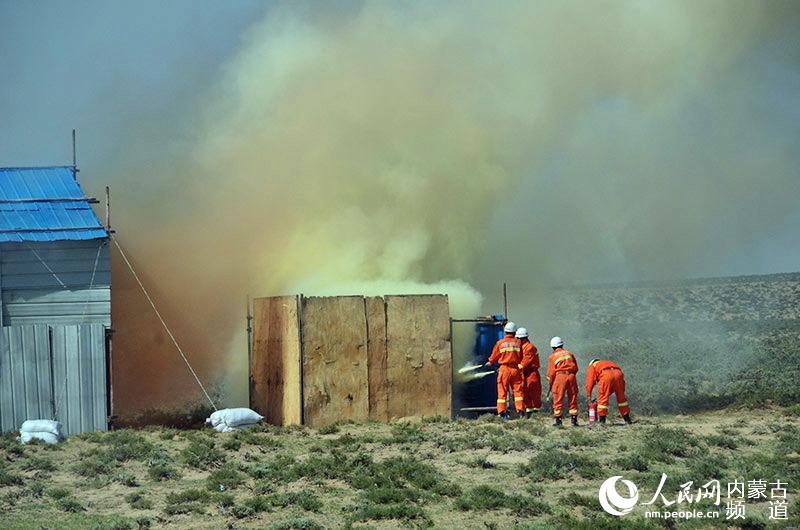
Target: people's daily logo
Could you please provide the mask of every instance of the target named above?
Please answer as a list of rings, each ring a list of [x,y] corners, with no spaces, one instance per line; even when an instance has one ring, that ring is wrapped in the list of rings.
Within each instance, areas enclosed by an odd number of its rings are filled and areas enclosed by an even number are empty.
[[[622,516],[631,512],[638,501],[639,495],[637,487],[633,482],[624,479],[620,476],[612,476],[601,484],[599,491],[599,501],[603,509],[608,513],[615,516]],[[622,478],[622,483],[628,488],[628,497],[620,495],[616,487],[617,483]]]

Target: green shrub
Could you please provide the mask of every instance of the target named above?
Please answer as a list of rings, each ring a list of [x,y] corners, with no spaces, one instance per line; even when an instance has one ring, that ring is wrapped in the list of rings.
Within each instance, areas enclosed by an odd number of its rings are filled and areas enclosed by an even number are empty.
[[[428,435],[419,424],[404,421],[393,424],[391,428],[391,432],[392,436],[385,442],[388,444],[417,443],[422,443],[428,439]]]
[[[56,470],[56,466],[51,459],[42,456],[34,455],[24,460],[21,468],[27,471],[36,471],[51,472]]]
[[[91,526],[91,530],[132,530],[138,527],[138,524],[136,525],[132,522],[124,518],[115,516],[108,520],[99,522],[98,522]]]
[[[31,497],[35,498],[39,498],[43,496],[45,488],[44,483],[40,481],[33,482],[28,488],[28,493]]]
[[[164,462],[153,462],[148,467],[148,476],[151,480],[158,481],[172,480],[175,479],[180,478],[181,474],[176,468]]]
[[[587,508],[596,511],[603,511],[596,496],[590,496],[578,494],[574,492],[571,492],[559,499],[558,503],[564,506],[575,506]]]
[[[482,485],[473,488],[459,497],[455,502],[455,507],[462,511],[481,511],[507,509],[524,516],[536,516],[551,512],[550,506],[543,502],[530,497],[515,495],[510,495],[499,489],[490,486]]]
[[[324,526],[313,519],[306,517],[299,517],[286,520],[281,522],[275,523],[268,527],[269,530],[325,530]]]
[[[204,469],[224,463],[226,457],[224,453],[216,448],[214,441],[209,439],[205,439],[195,436],[189,441],[189,445],[180,452],[181,458],[186,465],[199,469]]]
[[[86,511],[86,509],[78,500],[73,497],[67,496],[68,497],[61,498],[57,500],[57,505],[61,510],[66,512],[75,513],[79,512]]]
[[[166,497],[166,504],[165,513],[171,515],[191,513],[196,513],[201,514],[205,512],[204,508],[212,499],[211,495],[206,491],[195,489],[191,489],[176,493],[168,493]]]
[[[351,516],[350,520],[354,522],[360,521],[379,520],[399,520],[407,522],[413,521],[417,525],[428,527],[433,525],[430,518],[422,508],[414,504],[406,504],[374,505],[369,504],[358,507]]]
[[[95,449],[82,454],[79,460],[72,468],[73,472],[83,477],[91,478],[111,474],[116,465],[111,454],[101,450]]]
[[[68,489],[63,487],[55,487],[47,490],[47,495],[53,499],[58,500],[66,498],[70,496],[72,492]]]
[[[231,490],[236,488],[243,483],[245,476],[233,466],[228,465],[210,473],[206,480],[207,489],[214,492]]]
[[[142,435],[129,429],[122,429],[107,433],[106,436],[101,439],[101,443],[108,446],[108,450],[112,459],[118,462],[124,462],[130,460],[144,461],[148,459],[155,448],[154,444],[149,441]]]
[[[272,498],[268,496],[258,496],[256,497],[250,497],[244,500],[243,504],[246,509],[251,513],[258,513],[272,510],[273,506]]]
[[[19,476],[13,473],[4,467],[0,466],[0,487],[7,486],[12,486],[22,484],[22,478]]]
[[[699,439],[684,429],[674,428],[657,427],[646,429],[641,439],[641,446],[639,450],[642,455],[649,460],[653,460],[668,463],[672,462],[673,457],[685,458],[689,456],[691,449],[699,447],[700,443]]]
[[[153,505],[151,501],[145,497],[143,493],[139,492],[134,492],[126,495],[125,499],[132,508],[137,509],[152,509]]]
[[[492,469],[497,467],[496,465],[488,460],[488,455],[480,455],[469,459],[464,463],[468,466],[482,469]]]
[[[584,478],[598,478],[603,475],[603,468],[597,459],[574,452],[567,452],[558,450],[547,452],[540,452],[527,463],[521,467],[521,474],[530,476],[534,480],[550,479],[554,480],[566,478],[573,472]]]
[[[705,437],[705,441],[710,445],[718,447],[723,449],[734,450],[738,448],[739,444],[736,437],[734,436],[723,434],[713,434]]]
[[[316,512],[321,510],[322,506],[322,502],[313,491],[307,489],[299,492],[294,492],[283,494],[273,495],[268,498],[272,506],[285,508],[291,506],[298,506],[307,511],[312,511]]]
[[[133,474],[126,472],[120,472],[113,476],[114,481],[129,487],[136,487],[139,485],[137,479]]]
[[[613,469],[644,471],[649,470],[649,464],[646,458],[640,454],[635,452],[627,453],[611,461]]]
[[[231,436],[226,439],[222,442],[223,449],[230,451],[236,451],[240,450],[242,443],[240,440],[235,438]]]
[[[0,433],[0,449],[9,455],[18,457],[24,455],[24,447],[17,439],[16,433]]]
[[[335,434],[340,432],[340,427],[335,423],[321,427],[317,430],[318,434],[322,435],[326,435]]]

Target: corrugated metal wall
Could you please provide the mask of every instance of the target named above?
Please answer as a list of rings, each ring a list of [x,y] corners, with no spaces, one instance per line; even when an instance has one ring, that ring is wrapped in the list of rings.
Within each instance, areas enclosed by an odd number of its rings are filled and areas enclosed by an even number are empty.
[[[56,419],[62,422],[67,435],[96,430],[106,430],[108,413],[107,358],[105,327],[101,324],[58,326],[36,325],[6,327],[2,328],[2,347],[0,351],[0,431],[16,431],[25,419]]]
[[[61,241],[25,244],[9,243],[0,245],[0,289],[2,293],[2,326],[44,323],[52,325],[61,324],[97,323],[111,327],[110,283],[111,279],[108,239],[82,241]],[[66,286],[59,284],[59,278]],[[92,271],[95,279],[92,283]]]

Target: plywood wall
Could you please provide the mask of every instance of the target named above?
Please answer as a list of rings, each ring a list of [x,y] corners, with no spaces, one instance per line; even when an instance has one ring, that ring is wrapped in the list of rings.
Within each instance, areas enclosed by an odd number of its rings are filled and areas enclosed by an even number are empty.
[[[276,297],[255,299],[253,311],[253,347],[251,359],[251,407],[260,412],[268,422],[281,425],[297,423],[318,427],[341,421],[386,421],[396,417],[451,415],[452,365],[448,299],[445,295],[409,295],[365,298],[361,296],[329,297]]]
[[[368,420],[369,408],[367,355],[367,328],[364,298],[360,296],[337,297],[311,297],[302,299],[302,332],[304,423],[315,428],[345,420],[364,421]]]
[[[389,384],[388,413],[390,418],[413,416],[451,415],[452,361],[450,341],[449,310],[447,297],[439,295],[417,295],[413,296],[386,296],[386,328],[387,374]]]
[[[367,323],[368,349],[369,408],[369,419],[376,421],[385,421],[389,420],[388,411],[388,387],[386,357],[386,322],[385,303],[383,297],[370,297],[365,299]]]
[[[302,424],[301,357],[299,320],[299,296],[280,296],[280,297],[258,298],[253,301],[253,346],[250,369],[251,385],[250,400],[252,408],[264,416],[267,422],[279,425]]]

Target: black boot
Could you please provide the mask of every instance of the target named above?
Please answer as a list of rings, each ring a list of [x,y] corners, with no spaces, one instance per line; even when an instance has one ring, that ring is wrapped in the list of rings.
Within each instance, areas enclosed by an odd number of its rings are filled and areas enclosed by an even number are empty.
[[[632,420],[630,416],[630,414],[627,414],[623,416],[623,418],[626,424],[632,424]]]
[[[554,426],[559,427],[563,426],[562,425],[562,419],[560,416],[556,416],[554,422]]]
[[[572,426],[578,426],[578,416],[576,415],[572,415],[571,418],[571,422]]]
[[[606,423],[606,416],[599,416],[599,422],[601,425],[605,425]]]

